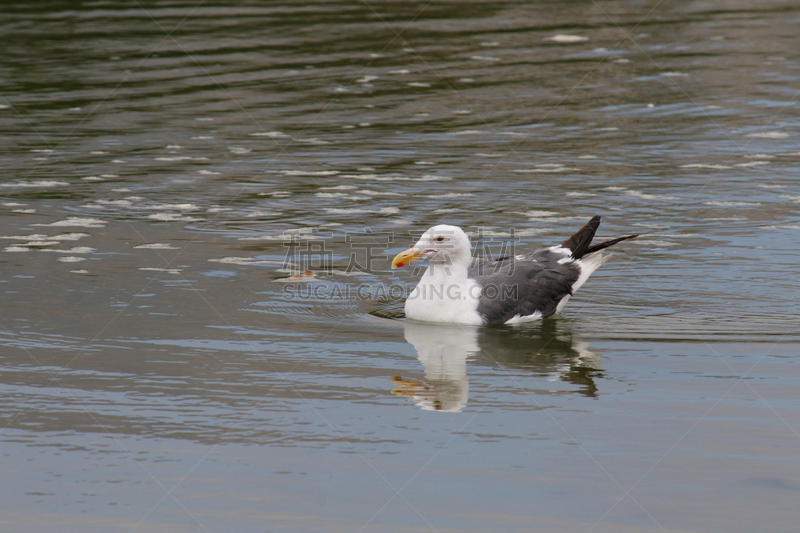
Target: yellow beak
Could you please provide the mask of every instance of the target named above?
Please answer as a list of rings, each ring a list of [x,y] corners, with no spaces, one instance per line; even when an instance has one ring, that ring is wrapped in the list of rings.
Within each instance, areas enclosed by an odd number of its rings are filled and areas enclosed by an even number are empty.
[[[420,259],[423,254],[424,254],[424,250],[420,250],[415,248],[412,248],[400,253],[393,259],[391,267],[393,269],[402,267],[412,261]]]

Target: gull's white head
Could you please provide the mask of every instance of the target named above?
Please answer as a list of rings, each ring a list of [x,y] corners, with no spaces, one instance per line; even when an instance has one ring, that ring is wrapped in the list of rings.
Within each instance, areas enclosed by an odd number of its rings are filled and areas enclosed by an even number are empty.
[[[461,265],[468,266],[471,260],[471,244],[469,238],[460,227],[448,225],[438,225],[427,230],[413,247],[397,255],[392,262],[392,268],[400,268],[412,261],[419,260],[428,260],[432,263],[441,263],[451,265]]]

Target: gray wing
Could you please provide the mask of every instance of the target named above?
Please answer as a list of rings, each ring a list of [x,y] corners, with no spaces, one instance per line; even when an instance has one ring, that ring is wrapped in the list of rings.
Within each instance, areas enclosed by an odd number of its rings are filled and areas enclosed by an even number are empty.
[[[482,293],[477,310],[489,324],[502,324],[517,315],[526,316],[538,311],[545,317],[553,315],[562,297],[572,295],[572,287],[579,277],[581,270],[579,265],[572,262],[559,263],[565,256],[547,248],[543,248],[527,255],[478,261],[470,267],[469,276],[482,285]]]

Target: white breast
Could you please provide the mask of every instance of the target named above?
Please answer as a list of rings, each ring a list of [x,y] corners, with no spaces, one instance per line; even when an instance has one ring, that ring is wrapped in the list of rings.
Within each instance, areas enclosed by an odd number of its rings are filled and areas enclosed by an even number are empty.
[[[429,322],[480,325],[484,322],[477,309],[481,293],[481,286],[473,280],[469,280],[466,276],[436,275],[430,267],[423,276],[418,285],[406,300],[405,311],[407,318],[419,321]]]

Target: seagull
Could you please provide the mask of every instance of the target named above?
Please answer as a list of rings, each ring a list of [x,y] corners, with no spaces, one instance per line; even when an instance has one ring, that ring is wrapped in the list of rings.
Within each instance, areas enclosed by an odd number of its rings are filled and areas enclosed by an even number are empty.
[[[408,319],[425,322],[475,325],[496,324],[511,324],[539,320],[560,312],[574,293],[583,285],[592,273],[612,256],[598,252],[622,241],[634,238],[639,235],[628,235],[593,245],[591,243],[602,217],[595,216],[575,234],[559,245],[541,248],[531,253],[487,259],[472,260],[470,239],[460,227],[449,225],[438,225],[427,230],[413,247],[397,255],[392,262],[392,268],[400,268],[415,260],[429,260],[429,265],[419,283],[405,301],[405,314]]]

